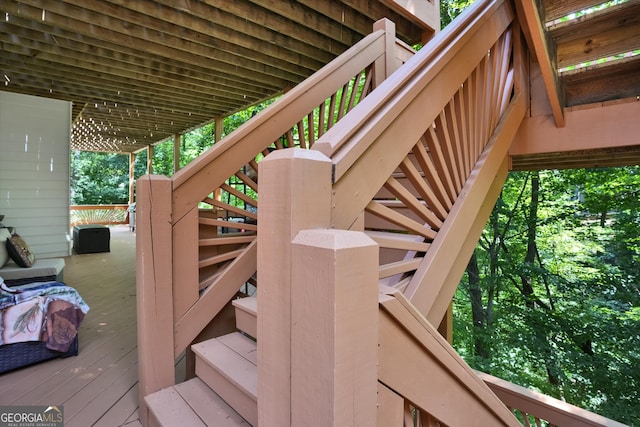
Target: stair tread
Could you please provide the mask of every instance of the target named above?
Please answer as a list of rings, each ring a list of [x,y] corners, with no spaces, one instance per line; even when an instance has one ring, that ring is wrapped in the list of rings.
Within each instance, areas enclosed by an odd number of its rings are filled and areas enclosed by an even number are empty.
[[[172,426],[176,425],[201,426],[217,426],[221,427],[250,426],[250,424],[228,405],[212,390],[198,378],[194,378],[183,383],[164,389],[145,397],[149,409],[160,425]]]
[[[256,343],[249,338],[238,332],[236,332],[223,336],[192,345],[192,349],[199,358],[198,362],[202,361],[217,371],[253,399],[257,401],[257,366]]]
[[[255,297],[247,297],[233,300],[232,302],[234,306],[236,315],[236,327],[248,335],[254,338],[257,338],[257,298]]]
[[[233,306],[255,315],[257,314],[257,297],[246,297],[244,298],[239,298],[232,301]]]

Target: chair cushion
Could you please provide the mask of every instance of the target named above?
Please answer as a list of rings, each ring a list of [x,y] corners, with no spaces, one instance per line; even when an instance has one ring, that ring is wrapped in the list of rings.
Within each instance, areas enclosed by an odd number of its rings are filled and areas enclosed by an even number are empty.
[[[8,262],[0,271],[0,276],[7,281],[13,280],[52,276],[55,277],[61,273],[65,266],[65,262],[63,258],[49,258],[45,259],[37,259],[31,268],[22,268],[12,262]]]

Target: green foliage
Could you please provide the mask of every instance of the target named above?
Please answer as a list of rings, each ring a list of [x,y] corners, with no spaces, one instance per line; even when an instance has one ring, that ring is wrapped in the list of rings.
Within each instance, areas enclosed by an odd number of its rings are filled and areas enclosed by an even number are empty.
[[[640,222],[638,192],[640,185],[640,167],[522,173],[511,173],[475,253],[478,280],[472,280],[476,274],[471,262],[455,298],[454,327],[455,347],[473,367],[524,386],[530,387],[611,418],[633,425],[640,425],[640,294]],[[537,202],[531,190],[536,179],[540,184]]]
[[[128,155],[121,154],[74,151],[71,155],[71,198],[72,204],[127,204],[129,191],[128,185],[129,159]]]
[[[128,204],[129,190],[129,154],[115,153],[104,153],[76,151],[71,154],[71,196],[72,204]],[[209,123],[182,136],[180,146],[180,166],[183,167],[213,145],[215,141],[215,128],[213,123]],[[168,176],[174,175],[174,149],[173,138],[154,145],[154,152],[152,160],[153,173]],[[263,103],[225,118],[224,123],[223,136],[230,133],[274,101],[268,100]],[[143,151],[136,155],[134,166],[134,181],[147,172],[147,152]]]
[[[449,24],[465,9],[472,4],[474,0],[440,0],[440,12],[441,28],[445,28]]]

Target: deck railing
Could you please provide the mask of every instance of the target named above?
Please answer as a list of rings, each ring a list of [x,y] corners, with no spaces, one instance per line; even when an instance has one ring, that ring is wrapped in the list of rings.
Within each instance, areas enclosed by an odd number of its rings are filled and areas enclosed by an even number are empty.
[[[94,224],[113,225],[128,224],[130,214],[128,210],[129,206],[125,204],[112,204],[108,205],[70,205],[70,226],[81,224]]]
[[[311,375],[320,386],[319,394],[330,393],[323,406],[330,414],[337,403],[330,397],[348,382],[360,380],[348,375],[342,379],[332,374],[355,353],[362,356],[366,368],[370,343],[353,337],[354,325],[362,325],[356,309],[344,318],[338,317],[339,294],[352,292],[348,288],[371,289],[371,283],[363,285],[365,271],[378,270],[378,278],[407,292],[433,325],[440,323],[464,268],[460,262],[477,241],[506,175],[506,153],[526,109],[523,53],[520,30],[514,23],[515,14],[508,1],[480,1],[467,11],[461,20],[441,33],[375,90],[344,119],[320,138],[309,152],[293,149],[270,154],[259,166],[262,192],[258,228],[258,269],[261,281],[258,290],[258,407],[261,426],[295,425],[300,412],[321,413],[313,410],[320,397],[308,394],[302,401],[300,385]],[[437,412],[428,400],[411,391],[412,371],[401,372],[403,380],[390,387],[399,397],[404,413],[423,414],[424,425],[431,421],[461,425],[460,411]],[[377,251],[372,262],[358,259],[366,254],[338,257],[341,247],[333,233],[313,234],[308,229],[366,230],[381,248],[397,252],[395,259]],[[478,393],[467,397],[486,417],[487,424],[517,425],[517,420],[473,374],[466,369],[462,387],[478,387]],[[335,365],[325,366],[324,351],[304,352],[305,344],[318,348],[300,333],[318,339],[327,331],[326,355]],[[373,387],[355,393],[363,399],[352,407],[370,407]],[[366,425],[371,421],[347,411],[347,424]],[[332,248],[334,253],[323,260],[316,249],[302,249],[313,240],[312,247]],[[328,321],[314,317],[315,304],[326,306]],[[389,351],[402,366],[401,354],[410,351],[400,345]],[[454,385],[461,377],[442,379],[440,389]],[[436,294],[430,301],[423,296],[425,277],[430,277],[427,295]],[[318,280],[328,285],[330,294],[325,295],[320,284],[307,287]],[[322,419],[321,424],[331,424],[342,418]],[[348,263],[350,267],[346,273],[340,268]],[[316,301],[308,293],[315,295],[324,295]],[[361,260],[369,267],[357,268]],[[323,298],[335,298],[324,305]],[[354,348],[344,344],[352,339]],[[348,331],[344,337],[336,329]],[[446,366],[461,362],[445,361]],[[391,355],[387,365],[395,364]]]
[[[514,414],[518,416],[524,426],[533,426],[588,427],[625,427],[625,425],[616,421],[601,416],[565,402],[481,372],[475,372]]]

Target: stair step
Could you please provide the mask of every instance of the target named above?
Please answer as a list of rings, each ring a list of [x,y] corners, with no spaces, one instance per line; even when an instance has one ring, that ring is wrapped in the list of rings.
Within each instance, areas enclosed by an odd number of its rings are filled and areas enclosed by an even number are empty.
[[[240,333],[237,332],[209,340],[196,344],[191,347],[196,356],[196,375],[219,395],[245,419],[252,425],[258,425],[257,404],[257,365],[256,342]]]
[[[188,381],[164,389],[145,397],[150,414],[149,422],[151,426],[165,426],[170,427],[178,425],[191,426],[202,426],[231,427],[240,426],[247,427],[251,425],[228,405],[224,402],[222,398],[218,395],[201,380],[197,377]]]
[[[257,297],[247,297],[233,300],[232,303],[235,308],[236,322],[236,327],[253,338],[257,338]]]

